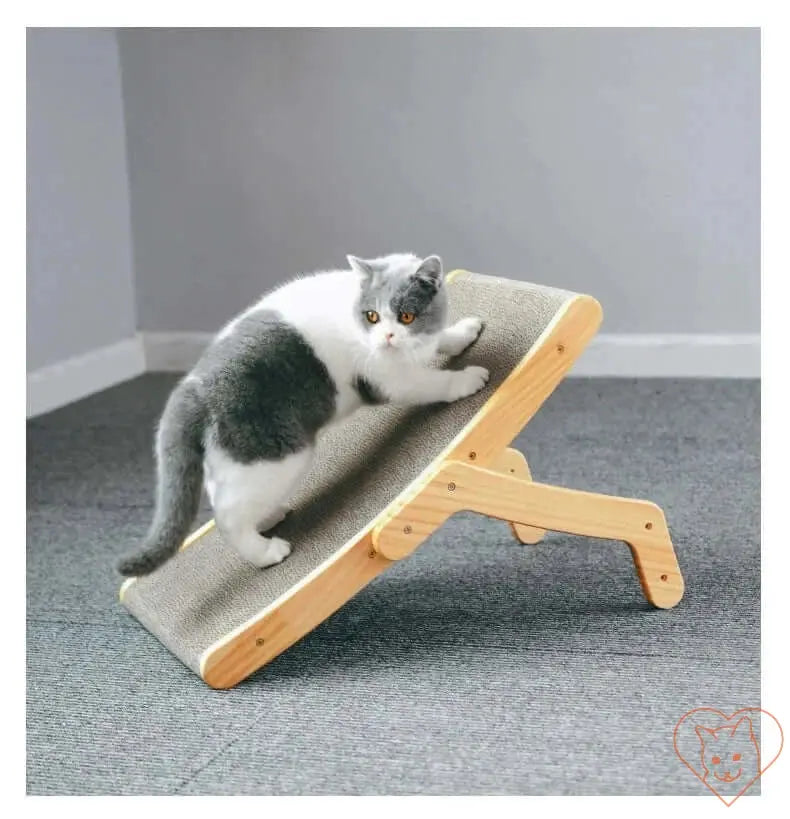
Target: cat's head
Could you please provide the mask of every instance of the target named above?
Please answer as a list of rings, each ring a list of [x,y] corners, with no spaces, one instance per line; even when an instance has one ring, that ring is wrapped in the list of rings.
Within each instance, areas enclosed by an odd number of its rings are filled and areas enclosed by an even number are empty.
[[[752,779],[760,771],[759,749],[753,733],[751,720],[747,715],[732,724],[725,724],[712,729],[698,724],[695,729],[702,744],[702,763],[707,773],[711,774],[717,782],[730,783],[744,778],[744,782]]]
[[[441,259],[435,254],[422,259],[412,254],[394,254],[374,259],[365,260],[352,256],[347,257],[351,268],[360,275],[360,293],[355,309],[355,318],[360,324],[373,352],[388,356],[402,353],[411,358],[429,358],[435,353],[439,334],[445,326],[447,317],[447,298]]]

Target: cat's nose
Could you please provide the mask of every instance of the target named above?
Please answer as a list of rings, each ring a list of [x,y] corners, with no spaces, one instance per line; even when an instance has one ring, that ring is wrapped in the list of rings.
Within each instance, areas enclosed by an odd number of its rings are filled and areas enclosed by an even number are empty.
[[[394,333],[392,332],[386,332],[385,336],[387,343],[390,343],[392,338],[394,337]]]

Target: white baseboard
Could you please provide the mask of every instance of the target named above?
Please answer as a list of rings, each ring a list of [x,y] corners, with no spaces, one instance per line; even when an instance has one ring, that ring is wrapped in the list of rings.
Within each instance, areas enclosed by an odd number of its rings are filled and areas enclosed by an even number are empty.
[[[570,376],[597,377],[689,377],[760,378],[760,336],[756,334],[724,335],[670,335],[602,334],[594,339],[571,371]],[[195,332],[145,332],[106,347],[34,371],[27,374],[27,418],[37,416],[147,372],[184,372],[193,366],[214,334]]]
[[[139,335],[27,373],[27,418],[45,413],[139,375],[145,371],[145,362],[142,341]]]
[[[603,334],[595,337],[571,371],[570,376],[603,377],[693,377],[760,378],[760,334],[710,335],[694,334],[684,335]],[[142,334],[146,371],[182,372],[192,368],[212,337],[211,333],[187,332],[147,332]]]
[[[185,372],[192,368],[213,337],[213,333],[193,332],[142,332],[141,336],[145,359],[146,371],[151,372]]]
[[[602,334],[593,339],[571,371],[570,376],[605,377],[643,377],[760,378],[760,334],[713,335],[701,334],[669,334],[657,335],[635,334]]]

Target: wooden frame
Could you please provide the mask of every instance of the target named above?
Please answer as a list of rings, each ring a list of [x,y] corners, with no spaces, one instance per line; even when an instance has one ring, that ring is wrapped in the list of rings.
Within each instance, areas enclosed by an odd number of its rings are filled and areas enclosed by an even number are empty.
[[[470,510],[510,521],[514,525],[536,524],[556,531],[624,541],[630,546],[644,594],[654,606],[669,609],[681,599],[683,583],[662,510],[654,504],[646,501],[590,493],[537,483],[466,463],[447,460],[420,488],[413,498],[376,527],[373,537],[374,547],[390,560],[406,557],[429,535],[457,511]]]
[[[552,392],[596,332],[602,317],[600,305],[591,296],[577,295],[567,302],[514,370],[452,442],[398,498],[353,539],[271,605],[205,650],[200,659],[200,675],[213,688],[229,688],[263,666],[321,623],[394,561],[406,557],[456,510],[471,510],[508,521],[515,536],[523,543],[538,543],[547,529],[624,541],[629,545],[644,594],[653,605],[666,609],[678,603],[683,593],[683,582],[662,510],[650,502],[577,491],[533,482],[525,456],[507,447]],[[186,540],[185,547],[210,530],[212,521]]]

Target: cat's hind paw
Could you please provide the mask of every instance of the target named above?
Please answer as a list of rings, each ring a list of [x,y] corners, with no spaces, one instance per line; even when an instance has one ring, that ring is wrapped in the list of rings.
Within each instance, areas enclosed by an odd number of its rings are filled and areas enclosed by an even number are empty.
[[[280,563],[291,554],[291,546],[289,542],[279,537],[272,537],[270,538],[260,537],[260,547],[256,549],[256,554],[247,553],[245,556],[251,563],[259,568],[266,568]]]

